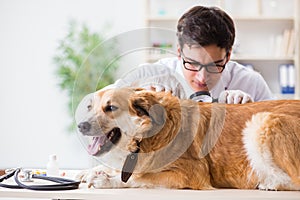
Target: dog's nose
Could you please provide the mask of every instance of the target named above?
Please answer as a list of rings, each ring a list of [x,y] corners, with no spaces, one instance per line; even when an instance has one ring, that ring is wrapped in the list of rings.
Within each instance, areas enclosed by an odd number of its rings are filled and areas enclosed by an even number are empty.
[[[91,126],[92,125],[88,122],[81,122],[78,126],[80,132],[84,134],[85,133],[86,133],[90,130]]]

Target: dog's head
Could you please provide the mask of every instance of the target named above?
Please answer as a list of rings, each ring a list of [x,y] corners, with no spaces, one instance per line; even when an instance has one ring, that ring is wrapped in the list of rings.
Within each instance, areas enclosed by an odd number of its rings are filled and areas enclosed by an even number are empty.
[[[148,91],[142,89],[126,88],[120,89],[110,89],[102,91],[101,90],[86,96],[79,105],[76,111],[76,121],[80,132],[85,136],[91,136],[94,138],[88,148],[89,153],[95,156],[99,156],[117,146],[123,150],[132,152],[137,147],[131,144],[137,144],[131,141],[140,141],[145,137],[149,137],[161,129],[165,121],[165,110],[160,104],[158,99],[154,92]]]

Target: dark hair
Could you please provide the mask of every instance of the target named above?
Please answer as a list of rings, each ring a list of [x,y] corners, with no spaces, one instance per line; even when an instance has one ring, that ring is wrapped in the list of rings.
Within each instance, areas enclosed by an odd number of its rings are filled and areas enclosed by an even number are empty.
[[[177,35],[179,44],[182,49],[184,44],[190,45],[198,45],[205,46],[215,44],[221,48],[225,48],[228,53],[233,45],[235,37],[235,30],[234,23],[230,16],[222,10],[216,7],[195,6],[186,12],[179,20],[177,26]]]

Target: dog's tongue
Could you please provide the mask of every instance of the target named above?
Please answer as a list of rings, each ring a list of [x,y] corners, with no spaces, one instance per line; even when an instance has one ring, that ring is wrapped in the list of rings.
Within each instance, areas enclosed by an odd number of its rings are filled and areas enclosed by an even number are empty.
[[[91,155],[96,155],[100,150],[102,145],[103,146],[105,142],[105,140],[108,138],[104,135],[97,137],[93,137],[93,139],[92,144],[88,145],[88,153]]]

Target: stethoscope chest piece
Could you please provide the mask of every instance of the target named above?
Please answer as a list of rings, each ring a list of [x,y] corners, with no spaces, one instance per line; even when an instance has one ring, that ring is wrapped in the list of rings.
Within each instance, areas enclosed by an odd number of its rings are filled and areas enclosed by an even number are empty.
[[[190,100],[191,99],[198,102],[207,102],[211,103],[213,102],[213,98],[211,97],[209,92],[207,91],[199,91],[194,93],[190,96]]]
[[[23,176],[25,177],[22,178],[22,182],[33,182],[32,175],[32,171],[30,170],[23,170]]]

